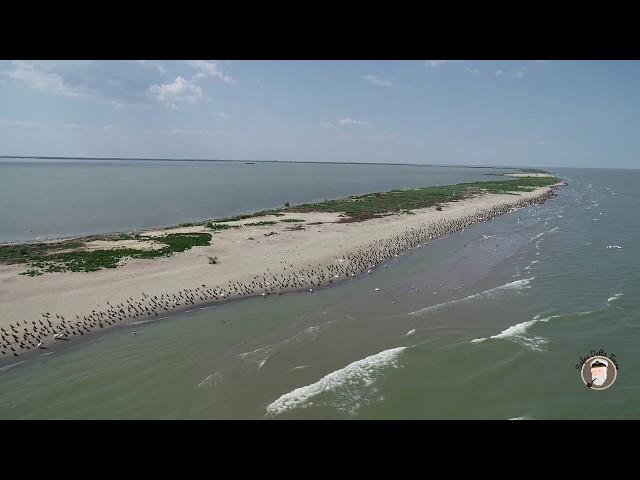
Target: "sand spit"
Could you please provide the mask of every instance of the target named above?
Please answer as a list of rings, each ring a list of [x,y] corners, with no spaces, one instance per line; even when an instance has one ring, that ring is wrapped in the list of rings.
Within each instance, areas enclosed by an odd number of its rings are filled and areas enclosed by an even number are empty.
[[[239,297],[280,294],[295,290],[313,291],[317,287],[372,272],[384,261],[440,237],[513,210],[544,202],[555,195],[556,185],[518,194],[487,194],[448,204],[438,211],[434,208],[415,210],[413,215],[392,215],[355,223],[339,223],[339,213],[288,213],[283,216],[263,216],[225,223],[244,227],[216,231],[210,246],[202,246],[165,258],[131,260],[121,267],[93,272],[50,273],[37,277],[20,275],[25,265],[0,265],[0,363],[21,360],[30,353],[44,352],[43,347],[62,340],[68,340],[120,324],[160,318],[177,311],[192,309],[194,305],[215,303]],[[212,232],[203,225],[145,232],[145,237],[184,232]],[[273,221],[273,224],[245,226],[259,221]],[[297,223],[281,221],[288,218],[305,220]],[[209,257],[218,257],[218,263],[210,264]]]

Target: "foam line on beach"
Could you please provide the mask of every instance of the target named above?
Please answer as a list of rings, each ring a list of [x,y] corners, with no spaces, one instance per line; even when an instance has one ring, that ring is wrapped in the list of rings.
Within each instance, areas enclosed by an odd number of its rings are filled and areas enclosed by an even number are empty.
[[[398,347],[383,351],[352,363],[338,370],[331,372],[312,384],[297,388],[281,396],[266,407],[267,416],[274,416],[295,408],[307,407],[311,405],[311,400],[321,394],[330,392],[342,398],[337,404],[338,409],[348,409],[357,405],[363,398],[357,393],[358,388],[370,386],[374,383],[378,372],[385,367],[392,366],[396,367],[398,358],[407,347]]]

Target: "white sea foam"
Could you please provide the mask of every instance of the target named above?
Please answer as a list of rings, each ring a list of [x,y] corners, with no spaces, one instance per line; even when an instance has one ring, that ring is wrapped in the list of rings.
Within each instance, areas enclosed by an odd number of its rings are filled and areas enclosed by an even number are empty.
[[[535,277],[517,280],[488,290],[476,293],[464,298],[427,307],[408,313],[408,315],[420,315],[446,306],[478,299],[493,299],[505,292],[512,290],[521,290],[527,288],[532,288],[528,285]]]
[[[211,386],[215,386],[222,378],[222,374],[218,371],[214,373],[209,375],[198,384],[197,387],[201,387],[204,385]]]
[[[343,368],[328,374],[315,383],[295,389],[283,395],[267,406],[266,411],[268,416],[273,416],[294,408],[307,407],[313,404],[309,401],[320,394],[330,392],[338,397],[334,406],[341,410],[347,410],[353,413],[359,406],[363,399],[359,392],[362,387],[368,387],[375,383],[376,373],[382,368],[390,366],[397,366],[397,359],[406,347],[398,347],[383,351],[352,363]]]
[[[276,353],[284,349],[303,345],[311,342],[318,338],[322,326],[316,325],[308,327],[292,336],[278,343],[264,346],[249,352],[240,353],[237,356],[250,363],[257,364],[257,370],[260,371],[271,357]],[[322,325],[326,325],[334,322],[333,320]]]
[[[533,325],[539,322],[546,323],[553,319],[571,316],[583,316],[593,313],[593,310],[581,312],[564,314],[558,314],[549,316],[542,318],[539,313],[531,320],[519,323],[508,328],[497,334],[487,338],[482,338],[472,339],[470,343],[480,343],[490,339],[499,339],[512,341],[528,347],[532,350],[539,351],[543,350],[543,345],[549,342],[543,337],[526,335],[529,328]],[[608,300],[619,298],[616,296]]]
[[[25,362],[24,360],[22,361],[4,366],[0,368],[0,372],[3,372],[19,365]]]
[[[406,336],[410,336],[415,334],[416,333],[416,329],[413,329],[409,330],[406,334]]]
[[[470,343],[478,343],[483,342],[489,339],[499,339],[512,341],[528,347],[532,350],[537,351],[541,351],[548,340],[539,336],[529,336],[525,335],[531,326],[538,322],[547,322],[552,318],[559,317],[562,315],[558,315],[542,318],[541,319],[539,314],[535,316],[531,320],[519,323],[508,328],[497,334],[487,338],[482,338],[472,339]]]
[[[607,302],[608,304],[615,300],[619,298],[623,295],[622,293],[618,293],[613,296],[607,299]]]
[[[148,320],[144,320],[133,322],[131,322],[127,325],[137,325],[144,324],[156,321],[159,319],[150,319]]]

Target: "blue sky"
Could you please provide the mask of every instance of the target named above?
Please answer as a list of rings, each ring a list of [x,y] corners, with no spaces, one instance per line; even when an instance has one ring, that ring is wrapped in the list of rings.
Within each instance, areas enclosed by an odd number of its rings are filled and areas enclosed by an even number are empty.
[[[0,61],[0,155],[101,156],[170,158],[209,158],[296,161],[328,161],[536,166],[570,166],[640,168],[640,62],[620,61],[422,61]]]

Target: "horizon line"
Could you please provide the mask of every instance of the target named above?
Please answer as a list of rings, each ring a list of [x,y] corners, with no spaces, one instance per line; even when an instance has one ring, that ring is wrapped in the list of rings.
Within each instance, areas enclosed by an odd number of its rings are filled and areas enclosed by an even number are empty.
[[[394,165],[415,166],[473,168],[491,168],[520,169],[535,168],[539,169],[550,168],[575,168],[598,169],[607,169],[638,170],[638,168],[628,167],[617,167],[613,168],[601,167],[577,166],[547,166],[543,167],[535,166],[520,166],[520,167],[501,165],[438,164],[428,163],[417,163],[369,162],[347,161],[314,161],[292,160],[272,160],[238,159],[192,158],[164,158],[142,157],[97,157],[75,156],[54,156],[32,155],[0,155],[0,159],[14,158],[19,159],[71,160],[87,160],[110,161],[118,160],[151,161],[218,162],[237,162],[270,163],[310,164],[379,165]]]

